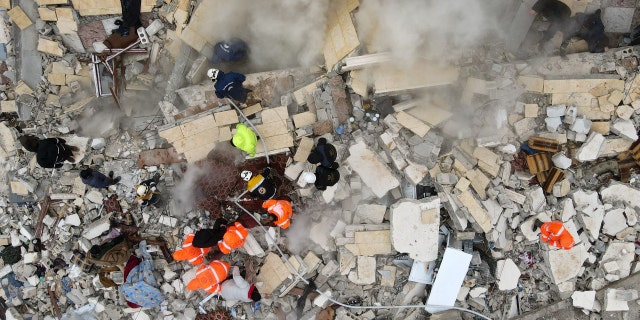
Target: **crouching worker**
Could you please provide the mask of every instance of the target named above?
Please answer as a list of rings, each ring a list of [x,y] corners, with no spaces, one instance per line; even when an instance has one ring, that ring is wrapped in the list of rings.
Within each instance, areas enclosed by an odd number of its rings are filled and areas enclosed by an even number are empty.
[[[321,166],[333,169],[337,169],[340,165],[335,161],[337,157],[337,152],[335,148],[332,144],[328,143],[326,138],[320,138],[316,146],[309,155],[307,161],[313,164],[318,164]]]
[[[327,187],[335,185],[340,179],[340,175],[338,170],[325,167],[321,166],[317,166],[315,174],[311,172],[307,171],[301,174],[301,178],[304,182],[309,183],[314,183],[315,187],[319,190],[326,190]]]
[[[160,202],[160,193],[157,189],[157,185],[159,178],[158,174],[151,179],[146,180],[141,182],[136,188],[136,192],[138,196],[136,198],[136,202],[141,205],[146,206],[151,204],[157,206]]]
[[[196,273],[196,277],[189,282],[186,287],[189,290],[195,290],[202,289],[209,293],[220,293],[221,289],[221,283],[228,277],[230,266],[228,262],[216,260],[208,264],[201,266]]]
[[[225,280],[221,285],[220,295],[224,300],[229,301],[256,302],[261,300],[261,295],[258,290],[255,286],[255,284],[249,284],[240,274],[239,268],[235,265],[232,269],[232,274],[233,278]]]
[[[290,224],[290,220],[292,216],[292,207],[290,202],[286,200],[275,200],[271,199],[266,201],[261,206],[268,211],[268,214],[262,214],[262,223],[267,225],[273,222],[274,225],[283,229],[289,228]]]
[[[65,140],[60,138],[54,138],[40,139],[32,135],[24,135],[18,138],[18,139],[24,148],[29,151],[36,153],[36,158],[39,165],[44,168],[58,168],[62,167],[64,161],[75,162],[73,152],[78,151],[78,147],[67,145]]]
[[[266,200],[270,199],[275,196],[277,189],[275,183],[270,175],[271,169],[268,167],[263,170],[262,174],[253,175],[251,171],[246,170],[241,172],[241,178],[245,181],[247,181],[247,189],[251,194],[253,196],[258,198],[262,200]]]
[[[561,249],[568,250],[572,248],[575,245],[573,237],[560,221],[543,222],[537,219],[536,219],[533,226],[534,231],[538,228],[540,228],[540,237],[541,241],[545,242],[551,246]]]
[[[248,234],[248,230],[239,222],[235,222],[234,224],[228,227],[223,237],[217,244],[220,251],[224,254],[228,254],[232,251],[236,249],[241,248],[245,244]]]
[[[255,156],[256,152],[255,151],[258,139],[255,133],[244,124],[236,124],[236,131],[233,136],[230,142],[233,146],[247,153],[251,157]]]
[[[197,265],[203,263],[205,255],[212,249],[211,246],[206,248],[198,247],[194,246],[193,244],[195,237],[195,233],[190,233],[186,235],[185,240],[182,245],[182,248],[178,250],[173,253],[173,258],[178,261],[186,261],[193,265]]]

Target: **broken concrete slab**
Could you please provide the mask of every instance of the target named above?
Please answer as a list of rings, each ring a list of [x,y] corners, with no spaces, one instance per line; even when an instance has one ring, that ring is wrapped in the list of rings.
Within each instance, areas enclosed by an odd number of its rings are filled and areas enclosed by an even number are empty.
[[[387,166],[382,163],[376,156],[366,145],[363,141],[361,141],[351,146],[349,149],[350,156],[347,158],[347,162],[352,169],[360,176],[362,180],[373,192],[378,198],[382,198],[386,193],[392,189],[397,188],[400,184],[399,180],[391,173]]]
[[[551,250],[546,253],[545,260],[550,270],[552,278],[555,284],[559,284],[563,282],[568,281],[576,277],[580,271],[582,265],[587,258],[588,254],[583,244],[579,244],[568,250]]]
[[[428,200],[424,199],[420,201],[414,200],[401,200],[392,205],[390,217],[391,223],[391,239],[394,249],[399,252],[408,253],[411,258],[415,260],[427,262],[435,260],[438,254],[439,222],[440,202],[438,198]]]
[[[518,267],[513,261],[512,259],[507,259],[505,260],[501,260],[497,262],[496,273],[496,277],[498,280],[498,286],[499,290],[511,290],[517,288],[518,280],[521,274],[521,272]]]

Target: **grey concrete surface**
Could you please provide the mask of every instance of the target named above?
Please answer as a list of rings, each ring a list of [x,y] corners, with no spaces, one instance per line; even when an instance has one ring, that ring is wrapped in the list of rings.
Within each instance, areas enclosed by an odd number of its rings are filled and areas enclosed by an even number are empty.
[[[17,47],[18,57],[17,61],[18,79],[23,81],[34,90],[42,76],[41,54],[37,51],[38,35],[35,22],[38,17],[37,6],[34,0],[16,0],[13,5],[19,5],[25,13],[34,23],[30,26],[22,30],[14,26],[15,42]]]

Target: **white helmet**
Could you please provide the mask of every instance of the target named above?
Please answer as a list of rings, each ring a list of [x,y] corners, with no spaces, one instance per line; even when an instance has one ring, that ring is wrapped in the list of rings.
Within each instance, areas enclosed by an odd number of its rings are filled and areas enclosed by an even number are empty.
[[[252,172],[247,170],[245,170],[241,172],[241,175],[240,175],[243,180],[248,181],[250,180],[252,176]]]
[[[218,75],[220,71],[218,69],[212,68],[207,71],[207,76],[213,81],[217,81]]]
[[[301,175],[302,180],[306,182],[307,183],[314,183],[316,180],[316,176],[314,173],[310,172],[306,171],[308,172],[303,172]]]
[[[142,196],[146,195],[148,190],[148,186],[144,185],[138,185],[136,189],[136,193],[140,196]]]

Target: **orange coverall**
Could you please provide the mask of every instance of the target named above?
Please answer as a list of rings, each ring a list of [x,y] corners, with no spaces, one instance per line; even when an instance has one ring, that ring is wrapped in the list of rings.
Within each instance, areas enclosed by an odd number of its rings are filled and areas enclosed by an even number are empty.
[[[571,249],[574,245],[574,241],[573,237],[560,221],[552,221],[550,222],[545,222],[540,228],[541,233],[540,237],[542,241],[547,243],[551,246],[562,249],[567,250]]]
[[[275,215],[277,218],[275,224],[283,229],[287,229],[290,225],[290,219],[292,216],[292,210],[291,203],[286,200],[275,200],[271,199],[264,202],[262,206],[265,209],[271,214]]]
[[[233,250],[239,248],[243,246],[246,240],[248,234],[248,230],[239,222],[235,222],[234,225],[228,227],[223,237],[223,239],[218,242],[218,247],[223,254],[229,254]]]
[[[221,289],[220,283],[226,280],[230,269],[230,264],[224,261],[216,260],[209,264],[201,266],[196,273],[196,277],[187,284],[186,288],[189,290],[194,290],[203,289],[209,293],[219,293]]]
[[[193,246],[192,244],[195,234],[190,232],[186,237],[181,249],[178,250],[173,253],[173,258],[179,261],[188,260],[189,264],[196,265],[203,263],[204,257],[212,248],[198,248]]]

